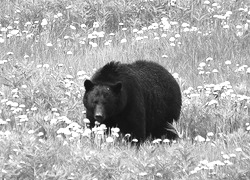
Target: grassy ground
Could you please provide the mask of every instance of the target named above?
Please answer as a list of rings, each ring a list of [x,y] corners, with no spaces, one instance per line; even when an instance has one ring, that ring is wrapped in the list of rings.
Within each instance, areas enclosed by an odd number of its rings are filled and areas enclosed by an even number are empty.
[[[247,0],[193,1],[133,1],[99,1],[63,1],[20,1],[0,1],[0,170],[0,178],[6,179],[142,179],[250,179],[250,125],[250,47],[249,25],[250,21],[250,4]],[[161,64],[175,76],[181,87],[183,96],[182,116],[176,126],[182,138],[170,145],[167,140],[148,141],[138,150],[132,146],[135,142],[117,141],[117,130],[113,129],[112,133],[107,136],[100,127],[91,132],[87,127],[82,99],[84,93],[83,82],[92,75],[95,70],[111,60],[117,60],[123,62],[131,62],[137,59],[145,59],[155,61]]]

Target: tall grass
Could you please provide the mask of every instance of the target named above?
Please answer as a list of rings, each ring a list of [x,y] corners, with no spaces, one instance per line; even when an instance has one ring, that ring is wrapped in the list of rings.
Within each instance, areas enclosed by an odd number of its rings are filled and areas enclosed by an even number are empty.
[[[63,1],[40,1],[2,0],[0,4],[0,153],[1,178],[6,179],[210,179],[249,179],[249,160],[250,100],[249,96],[250,76],[249,26],[250,20],[249,2],[245,0],[235,1],[197,1],[133,1],[100,1]],[[143,144],[139,151],[130,146],[135,142],[116,141],[117,133],[106,135],[99,129],[88,132],[82,101],[84,91],[83,82],[93,74],[95,70],[110,61],[132,62],[138,59],[143,59],[155,61],[162,65],[174,75],[179,83],[183,93],[182,116],[176,125],[181,137],[180,141],[169,146],[168,141],[157,140]]]

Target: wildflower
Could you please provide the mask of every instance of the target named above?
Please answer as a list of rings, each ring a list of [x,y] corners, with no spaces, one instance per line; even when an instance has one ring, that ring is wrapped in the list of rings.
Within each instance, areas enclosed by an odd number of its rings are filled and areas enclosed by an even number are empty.
[[[219,160],[215,161],[214,160],[214,164],[215,164],[219,166],[224,166],[226,164],[224,163]]]
[[[50,121],[50,124],[53,125],[57,123],[57,119],[56,118],[52,118]]]
[[[49,43],[46,44],[47,47],[52,47],[53,45],[53,44],[49,42]]]
[[[132,142],[137,143],[138,141],[138,140],[134,138],[133,140],[132,138]]]
[[[233,165],[233,163],[231,161],[227,160],[226,160],[223,162],[227,165]]]
[[[4,43],[5,40],[1,37],[0,38],[0,43]]]
[[[65,8],[67,9],[71,9],[72,7],[72,5],[70,5]]]
[[[85,28],[88,27],[84,24],[81,24],[80,26],[81,28]]]
[[[173,73],[172,76],[176,79],[180,78],[179,77],[179,74],[177,73]]]
[[[111,128],[111,131],[115,133],[121,132],[120,131],[120,129],[116,127],[117,128]]]
[[[70,29],[75,30],[76,30],[76,27],[72,25],[70,25]]]
[[[8,123],[0,118],[0,125],[6,125]]]
[[[131,135],[127,133],[126,135],[125,133],[125,138],[130,138],[131,136]]]
[[[67,55],[72,55],[74,53],[71,51],[67,51]]]
[[[199,67],[205,67],[206,65],[206,63],[205,62],[201,62],[199,65]]]
[[[226,154],[223,154],[222,157],[227,160],[231,159],[230,158],[230,156]]]
[[[36,132],[34,130],[30,130],[29,129],[28,134],[34,134]]]
[[[18,103],[16,102],[11,102],[10,100],[10,106],[14,107],[18,107]],[[7,103],[6,104],[7,106]]]
[[[10,33],[12,35],[16,35],[20,32],[19,31],[18,29],[13,29],[15,30],[11,30]]]
[[[160,178],[164,177],[163,176],[162,174],[158,172],[157,174],[156,172],[156,176]]]
[[[51,111],[53,112],[57,112],[57,108],[52,108]]]
[[[218,3],[214,3],[213,2],[212,7],[217,7],[218,5]]]
[[[20,104],[19,106],[20,108],[24,108],[27,107],[23,104]]]
[[[247,74],[250,74],[250,67],[248,67],[246,71]]]
[[[57,130],[57,134],[61,134],[70,135],[71,134],[71,130],[70,132],[69,128],[59,128],[61,129]]]
[[[209,132],[208,131],[207,136],[210,137],[214,136],[214,133],[213,132]]]
[[[236,154],[232,153],[230,154],[229,155],[230,158],[235,158],[236,156]]]
[[[236,148],[235,151],[238,152],[242,152],[242,148],[238,147],[240,148]]]
[[[226,60],[228,61],[225,61],[226,66],[227,65],[231,65],[231,61],[230,60]]]
[[[186,28],[190,26],[188,23],[182,23],[182,25],[180,25],[184,28]]]
[[[37,107],[32,107],[31,109],[32,111],[36,111],[37,109]]]
[[[49,68],[49,64],[45,64],[44,63],[43,68]]]
[[[136,33],[140,30],[137,29],[133,29],[133,33]]]
[[[93,28],[98,28],[100,26],[99,22],[94,22],[93,24]]]
[[[244,34],[243,33],[242,31],[238,32],[235,34],[240,37]]]
[[[41,25],[44,26],[46,26],[48,23],[49,22],[45,19],[42,19]]]
[[[83,45],[84,43],[85,45],[85,41],[79,41],[79,43]]]
[[[180,38],[181,37],[180,34],[175,34],[175,38]]]
[[[209,5],[210,3],[210,1],[206,0],[204,2],[205,5]]]
[[[242,29],[242,25],[238,25],[237,24],[236,29]]]
[[[123,26],[125,24],[123,23],[119,23],[120,26]]]
[[[204,159],[206,160],[201,160],[200,163],[202,165],[207,165],[209,163],[208,160]]]
[[[198,142],[205,142],[205,138],[201,137],[203,136],[197,135],[194,140]]]
[[[15,53],[11,52],[7,52],[7,55],[13,55]]]
[[[2,32],[7,32],[8,29],[6,27],[2,27],[0,30]]]
[[[68,79],[73,79],[73,76],[69,74],[67,74],[65,78]]]
[[[145,172],[141,172],[140,174],[139,172],[139,176],[145,176],[149,173]]]
[[[110,136],[106,138],[106,142],[109,143],[115,142],[114,141],[113,137],[110,137]]]
[[[121,43],[126,43],[127,41],[125,38],[121,40]]]
[[[140,41],[143,40],[143,37],[139,36],[137,38],[136,36],[136,41]]]
[[[229,25],[225,24],[227,25],[223,25],[224,30],[225,29],[229,29]]]
[[[170,43],[170,46],[174,47],[175,45],[175,43]]]
[[[100,126],[100,130],[104,131],[104,130],[108,129],[107,128],[105,124],[101,124]],[[117,134],[119,132],[118,130]],[[118,129],[119,129],[119,128],[118,127]]]
[[[169,139],[165,139],[164,138],[163,143],[170,143],[170,140]]]
[[[176,41],[175,40],[175,37],[170,37],[169,41],[172,42]]]
[[[167,34],[164,33],[160,36],[163,38],[167,37]]]
[[[217,69],[213,69],[212,73],[213,72],[214,73],[218,73],[218,70]]]
[[[18,117],[20,120],[20,122],[24,122],[28,121],[28,119],[27,115],[19,115]]]
[[[104,37],[105,33],[104,31],[101,31],[97,33],[97,36],[100,38]]]

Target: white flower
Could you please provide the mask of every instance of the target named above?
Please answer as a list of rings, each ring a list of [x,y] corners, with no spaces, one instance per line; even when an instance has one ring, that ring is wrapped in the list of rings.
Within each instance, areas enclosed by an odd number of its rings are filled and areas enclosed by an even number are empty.
[[[49,42],[49,43],[46,44],[47,47],[52,47],[53,45],[53,44]]]
[[[133,142],[137,143],[139,141],[136,139],[132,139],[132,143]]]
[[[115,142],[114,141],[113,137],[110,137],[110,136],[106,138],[106,142],[109,143]]]
[[[228,61],[225,61],[226,66],[227,65],[231,65],[231,61],[230,60],[226,60]]]
[[[115,133],[121,132],[120,131],[120,129],[116,127],[117,128],[111,128],[111,131]]]
[[[207,65],[206,64],[205,62],[201,62],[199,65],[199,67],[203,67]]]
[[[70,29],[75,30],[76,30],[76,27],[72,25],[70,25]]]
[[[209,132],[208,131],[207,136],[211,137],[215,135],[214,134],[213,132]]]
[[[4,43],[5,40],[1,37],[0,38],[0,43]]]
[[[176,41],[175,40],[175,37],[170,37],[169,41],[172,42]]]
[[[93,28],[98,28],[100,26],[99,23],[100,22],[94,22],[93,24]]]
[[[126,43],[127,41],[125,38],[121,40],[121,43]]]
[[[41,25],[44,26],[46,26],[48,23],[49,22],[45,19],[42,19]]]
[[[204,142],[205,140],[205,138],[201,137],[203,136],[197,135],[194,140],[200,142]]]
[[[238,152],[242,152],[242,148],[238,147],[240,148],[236,148],[235,151]]]
[[[11,30],[10,33],[12,35],[17,35],[19,32],[19,30],[15,29],[13,30]]]
[[[209,5],[210,3],[210,1],[206,0],[204,2],[205,5]]]

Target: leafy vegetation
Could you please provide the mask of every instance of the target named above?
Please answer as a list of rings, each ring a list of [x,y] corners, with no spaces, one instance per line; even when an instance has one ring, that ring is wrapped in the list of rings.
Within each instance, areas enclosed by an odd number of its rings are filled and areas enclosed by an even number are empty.
[[[209,0],[179,1],[155,0],[149,1],[125,0],[81,0],[69,1],[63,0],[43,1],[1,0],[0,5],[0,168],[0,178],[5,179],[198,179],[250,179],[250,135],[250,92],[250,38],[249,34],[250,12],[250,3],[246,0]],[[180,84],[183,96],[182,114],[179,122],[175,125],[181,137],[179,141],[170,143],[167,139],[148,141],[138,150],[133,145],[137,141],[128,137],[119,137],[119,128],[111,129],[110,134],[104,133],[105,127],[101,125],[91,130],[88,127],[88,121],[85,117],[82,97],[84,93],[83,82],[91,76],[97,68],[112,60],[131,62],[137,59],[146,59],[158,62],[171,72]]]

